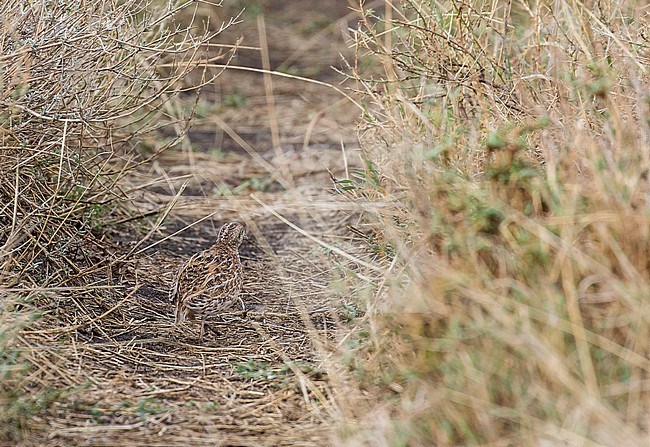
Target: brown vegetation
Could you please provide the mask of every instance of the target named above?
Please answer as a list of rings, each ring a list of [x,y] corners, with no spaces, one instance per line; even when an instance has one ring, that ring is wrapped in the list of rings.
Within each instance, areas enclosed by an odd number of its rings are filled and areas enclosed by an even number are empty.
[[[650,131],[648,12],[643,2],[422,2],[308,2],[310,15],[271,1],[219,8],[209,2],[87,1],[64,7],[61,2],[8,0],[0,8],[0,445],[357,445],[380,446],[478,445],[642,445],[650,429],[649,261]],[[167,297],[175,272],[188,256],[212,245],[221,222],[243,220],[252,238],[241,246],[246,314],[228,312],[200,344],[196,327],[173,327],[173,307]],[[342,86],[329,66],[348,76]]]
[[[650,109],[648,75],[650,48],[647,35],[648,11],[642,2],[613,3],[433,2],[406,1],[381,18],[369,13],[356,39],[360,62],[371,56],[381,61],[381,72],[364,70],[360,63],[350,69],[369,105],[361,140],[377,175],[350,191],[359,199],[395,204],[373,214],[370,225],[393,250],[386,297],[385,311],[367,315],[367,330],[359,335],[360,345],[355,370],[367,397],[350,405],[350,435],[343,438],[352,445],[642,445],[648,438],[650,406],[649,373],[650,246],[649,231]]]
[[[158,442],[163,445],[322,445],[327,442],[335,409],[312,343],[319,333],[330,338],[345,309],[329,290],[328,249],[316,250],[309,239],[277,222],[285,216],[330,245],[340,243],[340,231],[352,217],[329,206],[329,171],[336,173],[341,146],[355,139],[340,132],[339,122],[357,116],[344,110],[333,88],[286,79],[276,81],[273,108],[258,72],[223,71],[240,36],[226,29],[241,10],[224,11],[207,3],[186,2],[167,10],[167,2],[122,2],[120,6],[98,0],[72,6],[44,2],[24,8],[19,1],[2,4],[2,176],[2,296],[0,344],[0,444],[43,445],[139,445]],[[208,334],[200,344],[192,327],[173,328],[173,307],[167,297],[175,271],[190,255],[212,244],[220,223],[233,219],[245,221],[253,239],[241,248],[245,274],[242,296],[248,315],[225,315],[217,324],[220,335]],[[247,33],[263,34],[255,14],[247,15]],[[282,134],[257,128],[272,116]],[[238,45],[240,53],[260,55],[259,44]],[[298,47],[286,57],[301,55]],[[188,120],[196,124],[189,135]],[[280,143],[286,153],[273,150]]]

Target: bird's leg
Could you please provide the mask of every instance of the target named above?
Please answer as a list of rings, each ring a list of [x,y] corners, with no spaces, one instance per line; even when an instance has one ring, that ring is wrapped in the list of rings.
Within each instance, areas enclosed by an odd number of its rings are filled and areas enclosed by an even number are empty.
[[[201,343],[202,342],[205,330],[205,320],[202,319],[201,322],[199,339],[199,343]]]

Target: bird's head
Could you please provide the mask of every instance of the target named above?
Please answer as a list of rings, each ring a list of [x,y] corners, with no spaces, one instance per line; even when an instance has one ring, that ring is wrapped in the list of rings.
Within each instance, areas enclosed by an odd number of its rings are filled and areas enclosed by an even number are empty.
[[[241,244],[243,240],[246,235],[246,231],[244,225],[238,222],[229,222],[224,224],[219,231],[218,238],[218,242],[222,243],[226,245],[234,248],[238,248]]]

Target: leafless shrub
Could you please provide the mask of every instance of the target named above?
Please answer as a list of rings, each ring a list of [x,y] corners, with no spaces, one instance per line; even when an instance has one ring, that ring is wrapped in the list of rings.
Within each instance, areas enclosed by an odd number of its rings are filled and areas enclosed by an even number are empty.
[[[0,3],[0,290],[0,376],[0,440],[19,436],[23,421],[52,399],[46,385],[25,391],[25,356],[30,344],[16,332],[52,293],[93,294],[101,301],[101,290],[93,287],[107,283],[106,269],[115,259],[103,241],[102,230],[110,220],[127,220],[136,210],[129,201],[131,193],[123,188],[120,181],[130,169],[145,163],[183,137],[193,112],[193,98],[186,106],[182,100],[202,84],[185,85],[190,74],[207,83],[216,75],[200,68],[213,59],[227,63],[233,49],[217,55],[208,52],[208,43],[234,20],[224,24],[215,32],[191,19],[197,2],[158,2],[151,0],[91,0],[82,2],[6,0]],[[155,147],[151,147],[151,134],[156,134]],[[182,13],[184,26],[175,23]],[[32,364],[40,362],[27,354]]]
[[[0,60],[2,77],[0,81],[1,176],[0,187],[0,256],[5,284],[62,284],[81,275],[84,267],[106,256],[101,244],[92,233],[107,215],[117,212],[121,202],[128,200],[128,194],[119,188],[119,181],[126,171],[150,158],[183,136],[192,110],[179,110],[174,100],[183,90],[185,76],[196,70],[214,33],[193,34],[194,22],[182,27],[173,24],[174,17],[191,6],[193,2],[183,2],[178,6],[159,8],[151,1],[131,0],[119,3],[97,0],[73,5],[58,1],[26,2],[16,1],[3,2],[0,11],[2,30],[0,37]],[[145,134],[164,126],[175,128],[175,136],[151,151],[143,142]]]

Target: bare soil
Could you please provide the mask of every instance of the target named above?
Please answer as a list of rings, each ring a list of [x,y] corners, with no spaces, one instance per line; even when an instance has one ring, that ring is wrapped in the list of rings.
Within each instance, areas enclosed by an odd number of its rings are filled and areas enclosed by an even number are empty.
[[[79,290],[64,293],[54,307],[44,309],[41,325],[24,334],[40,363],[32,378],[39,383],[56,383],[62,392],[53,406],[31,420],[22,445],[189,446],[329,446],[337,412],[324,366],[326,345],[338,343],[353,304],[347,296],[335,293],[336,272],[357,268],[280,220],[278,214],[325,243],[353,251],[349,229],[356,219],[341,197],[333,194],[331,176],[341,177],[360,163],[355,128],[359,110],[330,88],[274,76],[272,98],[261,74],[229,69],[201,93],[198,116],[184,150],[166,152],[152,164],[131,176],[134,200],[143,211],[164,209],[185,183],[186,188],[162,226],[140,242],[158,218],[143,219],[141,233],[114,228],[106,247],[118,253],[141,252],[130,260],[98,275],[109,277],[105,295],[101,301]],[[222,222],[235,219],[246,223],[250,236],[241,249],[245,272],[243,312],[234,312],[213,323],[202,343],[198,342],[198,326],[175,327],[168,290],[176,270],[188,256],[211,245]],[[344,32],[351,17],[346,1],[303,1],[299,9],[291,2],[264,2],[249,8],[264,13],[272,68],[336,83],[341,78],[330,68],[340,63],[340,53],[348,52]],[[259,46],[257,18],[245,11],[243,23],[221,38],[231,43],[236,32],[244,37],[243,45]],[[242,50],[232,64],[262,67],[259,51]],[[238,5],[231,5],[219,15],[237,10]],[[55,356],[49,347],[58,345]]]

